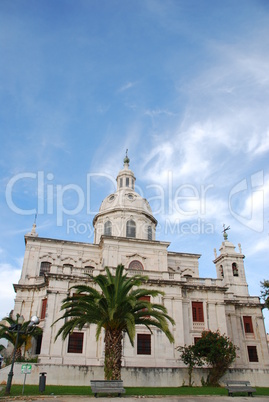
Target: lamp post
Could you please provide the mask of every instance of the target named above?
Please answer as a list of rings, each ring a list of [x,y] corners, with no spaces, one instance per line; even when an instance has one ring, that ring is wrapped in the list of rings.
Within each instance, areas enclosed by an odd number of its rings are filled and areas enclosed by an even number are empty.
[[[14,374],[13,370],[15,361],[16,354],[18,343],[20,333],[21,334],[25,334],[30,333],[33,328],[38,324],[40,320],[37,316],[32,316],[29,324],[26,329],[27,330],[21,331],[21,328],[24,320],[23,316],[19,316],[17,321],[17,325],[13,328],[13,326],[8,329],[12,332],[16,332],[17,333],[16,338],[13,355],[10,371],[8,375],[8,378],[5,393],[7,395],[11,394],[10,393],[11,388],[12,380]]]

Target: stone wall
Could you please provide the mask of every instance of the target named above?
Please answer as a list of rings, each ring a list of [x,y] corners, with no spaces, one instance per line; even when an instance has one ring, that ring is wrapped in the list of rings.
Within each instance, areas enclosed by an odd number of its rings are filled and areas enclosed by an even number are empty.
[[[71,385],[90,386],[90,381],[94,379],[104,379],[103,367],[92,366],[58,365],[52,365],[32,364],[32,373],[27,375],[26,384],[34,384],[38,385],[40,373],[46,372],[46,383],[52,385]],[[122,377],[125,387],[139,387],[178,387],[184,385],[188,385],[188,377],[187,368],[130,368],[122,367]],[[254,386],[268,387],[269,369],[230,369],[222,379],[223,384],[227,379],[240,380],[248,380]],[[207,379],[207,369],[195,369],[193,373],[194,386],[201,386],[201,378]],[[15,363],[14,370],[13,384],[23,384],[24,376],[21,372],[21,364]],[[10,369],[10,365],[0,370],[0,384],[6,383],[8,374]]]

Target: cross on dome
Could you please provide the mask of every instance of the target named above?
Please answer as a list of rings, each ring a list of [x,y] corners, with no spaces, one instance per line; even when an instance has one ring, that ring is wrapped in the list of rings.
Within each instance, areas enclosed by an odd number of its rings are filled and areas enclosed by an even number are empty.
[[[129,164],[130,160],[128,156],[128,149],[126,149],[126,155],[124,159],[124,164],[130,165]]]

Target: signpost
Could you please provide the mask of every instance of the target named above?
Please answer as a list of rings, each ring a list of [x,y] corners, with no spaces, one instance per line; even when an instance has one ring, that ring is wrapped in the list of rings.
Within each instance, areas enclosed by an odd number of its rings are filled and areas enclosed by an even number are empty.
[[[24,391],[24,390],[26,379],[27,374],[31,374],[32,366],[31,364],[23,364],[21,368],[21,373],[25,375],[24,380],[22,392],[23,395]]]

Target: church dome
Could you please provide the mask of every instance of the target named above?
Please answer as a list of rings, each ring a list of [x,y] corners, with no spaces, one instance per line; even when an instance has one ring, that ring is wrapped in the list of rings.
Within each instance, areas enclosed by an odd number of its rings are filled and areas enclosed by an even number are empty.
[[[123,209],[134,210],[138,212],[147,214],[152,215],[152,211],[150,206],[147,200],[143,198],[137,193],[133,190],[129,189],[122,189],[111,194],[104,199],[101,205],[99,210],[99,214],[102,213],[106,213],[112,211],[116,209]]]
[[[147,200],[139,195],[135,190],[135,178],[134,174],[129,168],[129,159],[126,151],[126,156],[124,159],[124,168],[119,171],[116,181],[117,181],[117,188],[116,192],[109,195],[103,200],[98,213],[93,219],[93,223],[95,231],[95,243],[99,242],[102,235],[110,235],[124,237],[135,237],[137,238],[151,240],[155,238],[155,232],[157,221],[152,214],[152,210]],[[128,226],[130,222],[134,230],[129,230]],[[130,236],[130,233],[135,234],[135,235]]]

